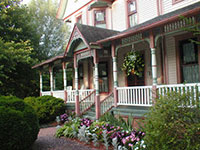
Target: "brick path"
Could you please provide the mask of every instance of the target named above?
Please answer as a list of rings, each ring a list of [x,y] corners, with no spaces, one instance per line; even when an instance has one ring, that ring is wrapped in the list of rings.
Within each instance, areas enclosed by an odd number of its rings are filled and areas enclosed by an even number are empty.
[[[97,150],[97,149],[89,147],[78,142],[74,141],[64,138],[58,138],[54,137],[55,131],[56,133],[56,128],[54,127],[48,127],[50,128],[46,128],[40,129],[40,131],[38,137],[38,138],[35,142],[32,147],[32,150]]]

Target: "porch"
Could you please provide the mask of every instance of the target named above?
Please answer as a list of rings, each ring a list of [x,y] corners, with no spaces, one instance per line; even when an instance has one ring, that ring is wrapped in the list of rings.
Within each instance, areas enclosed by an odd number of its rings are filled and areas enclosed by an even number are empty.
[[[123,110],[125,115],[132,109],[131,113],[136,113],[131,115],[135,115],[138,117],[142,117],[146,111],[142,111],[147,109],[149,108],[153,105],[154,101],[153,95],[157,97],[162,96],[163,96],[169,92],[178,92],[181,94],[185,94],[188,92],[192,93],[187,105],[189,107],[196,107],[193,105],[195,101],[199,101],[200,87],[200,83],[191,83],[189,84],[177,84],[161,85],[157,85],[156,90],[156,94],[155,94],[152,86],[144,86],[122,87],[117,87],[117,97],[118,98],[114,99],[114,94],[110,93],[105,99],[101,100],[100,104],[101,106],[98,111],[100,111],[102,115],[111,110],[114,106],[115,108],[123,106],[122,112]],[[89,89],[87,90],[79,90],[79,102],[80,104],[78,109],[80,110],[80,114],[84,114],[87,111],[93,106],[95,106],[95,90],[93,89]],[[53,91],[52,94],[48,91],[49,92],[42,92],[42,96],[45,95],[51,95],[55,97],[60,98],[64,100],[66,104],[70,104],[75,106],[76,104],[75,95],[76,97],[76,90],[61,90],[59,91]],[[94,112],[96,112],[95,109]]]

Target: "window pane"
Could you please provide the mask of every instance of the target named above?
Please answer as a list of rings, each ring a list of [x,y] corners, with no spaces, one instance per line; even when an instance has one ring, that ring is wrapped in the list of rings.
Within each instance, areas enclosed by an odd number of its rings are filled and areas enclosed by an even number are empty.
[[[104,21],[104,12],[99,12],[101,11],[97,12],[96,13],[96,21]]]
[[[193,43],[187,43],[183,45],[183,64],[191,63],[192,62],[196,62],[197,60],[196,61],[197,58],[195,56],[195,48]]]
[[[199,65],[197,64],[198,65],[187,66],[183,66],[183,78],[184,80],[183,81],[187,83],[194,83],[199,82]]]
[[[130,14],[129,19],[130,27],[132,27],[136,25],[137,23],[137,15],[135,14],[131,15]]]
[[[129,3],[129,12],[133,12],[136,11],[136,3],[137,2],[133,1]]]

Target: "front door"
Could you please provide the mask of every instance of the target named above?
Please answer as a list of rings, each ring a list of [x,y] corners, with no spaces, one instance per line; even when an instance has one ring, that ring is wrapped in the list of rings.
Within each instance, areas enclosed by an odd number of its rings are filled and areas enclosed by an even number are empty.
[[[140,77],[135,75],[131,73],[129,74],[131,75],[127,76],[127,82],[128,86],[144,86],[145,85],[144,74],[144,69],[142,72],[142,76],[140,76]],[[144,58],[144,54],[142,54],[143,60]]]

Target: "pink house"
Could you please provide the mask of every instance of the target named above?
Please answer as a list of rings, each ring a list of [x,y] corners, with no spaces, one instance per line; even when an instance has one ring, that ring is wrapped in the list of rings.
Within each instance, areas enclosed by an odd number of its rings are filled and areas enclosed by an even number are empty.
[[[45,61],[33,67],[40,69],[40,95],[50,95],[61,98],[65,101],[67,105],[73,105],[78,116],[92,110],[91,107],[95,107],[96,120],[106,112],[112,109],[115,114],[119,113],[123,115],[131,114],[137,117],[141,117],[152,105],[156,97],[169,91],[177,91],[181,92],[194,91],[193,100],[196,100],[196,96],[199,90],[200,74],[200,46],[190,41],[190,39],[200,41],[200,36],[183,30],[184,27],[191,28],[200,22],[200,2],[197,0],[151,0],[147,1],[131,0],[81,0],[75,1],[61,0],[57,15],[57,18],[62,20],[69,24],[72,28],[71,34],[64,54]],[[138,53],[141,61],[144,66],[140,71],[140,75],[134,74],[134,70],[128,75],[126,71],[122,70],[124,59],[129,52]],[[43,91],[43,79],[44,69],[49,70],[50,84],[50,91]],[[58,70],[62,70],[63,82],[63,90],[56,90],[56,86],[55,74],[59,72]],[[72,80],[67,79],[67,72],[73,72],[73,76]],[[180,15],[187,17],[187,21],[184,19],[180,19]],[[193,105],[191,100],[188,105]]]

